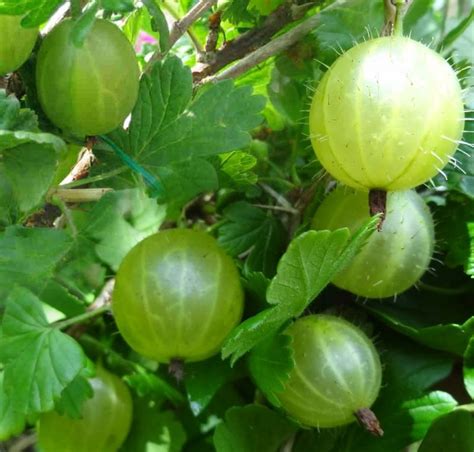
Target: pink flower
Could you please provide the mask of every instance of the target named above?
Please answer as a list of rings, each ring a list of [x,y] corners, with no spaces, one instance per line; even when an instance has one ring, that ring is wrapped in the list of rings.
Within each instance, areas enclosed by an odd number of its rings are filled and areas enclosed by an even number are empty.
[[[135,48],[138,53],[141,53],[144,45],[147,44],[153,44],[151,45],[157,44],[157,40],[152,36],[145,32],[141,31],[138,36],[135,44]]]

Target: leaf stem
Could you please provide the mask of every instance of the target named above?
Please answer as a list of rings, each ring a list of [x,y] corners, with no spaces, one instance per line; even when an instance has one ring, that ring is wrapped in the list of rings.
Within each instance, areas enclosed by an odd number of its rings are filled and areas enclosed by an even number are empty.
[[[72,0],[70,1],[71,7],[71,15],[73,19],[77,19],[81,14],[82,9],[80,0]]]
[[[106,312],[110,311],[110,307],[107,305],[85,313],[53,324],[57,328],[62,330],[76,324],[81,323],[93,318],[101,315]]]
[[[394,0],[393,2],[395,6],[396,10],[393,28],[393,36],[403,36],[403,19],[406,12],[406,7],[408,2],[405,0]]]

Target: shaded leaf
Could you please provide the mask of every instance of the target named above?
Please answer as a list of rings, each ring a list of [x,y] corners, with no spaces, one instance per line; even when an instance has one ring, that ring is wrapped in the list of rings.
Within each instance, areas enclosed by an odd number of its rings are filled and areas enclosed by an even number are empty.
[[[225,421],[217,426],[214,435],[214,444],[217,452],[275,452],[291,435],[296,430],[296,426],[288,421],[281,415],[263,406],[255,405],[249,405],[242,407],[235,407],[228,410],[225,416]]]
[[[1,326],[0,347],[0,360],[4,365],[4,389],[12,404],[18,412],[29,415],[52,410],[55,402],[60,396],[63,391],[76,377],[86,364],[86,360],[81,348],[74,339],[63,333],[54,326],[48,324],[42,309],[41,301],[27,289],[16,287],[11,292],[7,300],[6,308]]]

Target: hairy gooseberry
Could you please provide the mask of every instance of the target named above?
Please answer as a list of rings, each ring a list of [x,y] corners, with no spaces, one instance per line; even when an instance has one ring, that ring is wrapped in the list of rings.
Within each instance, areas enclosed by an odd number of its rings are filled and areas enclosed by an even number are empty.
[[[386,217],[380,231],[375,231],[348,266],[336,275],[332,282],[339,287],[361,296],[371,298],[389,297],[404,291],[416,283],[428,267],[434,247],[434,224],[429,210],[422,198],[413,190],[387,193]],[[334,229],[346,227],[355,232],[369,217],[369,208],[368,193],[341,186],[327,196],[315,214],[312,225],[314,229]]]
[[[141,354],[161,362],[169,362],[174,359],[186,361],[197,361],[205,359],[215,354],[228,334],[241,319],[243,308],[243,293],[237,269],[233,261],[218,245],[215,239],[204,232],[181,229],[170,229],[158,233],[147,238],[134,247],[123,260],[117,273],[112,306],[119,330],[131,347]]]
[[[0,15],[0,76],[4,75],[17,69],[27,60],[32,51],[38,36],[38,28],[25,28],[21,26],[22,16],[14,15]]]
[[[311,105],[309,122],[312,144],[319,161],[332,176],[350,186],[357,188],[396,190],[412,188],[427,181],[438,173],[446,164],[456,149],[463,132],[464,116],[462,92],[460,84],[453,69],[440,55],[420,43],[405,37],[391,36],[374,39],[357,45],[339,57],[329,69],[318,86]]]
[[[85,402],[82,408],[82,419],[73,419],[65,415],[61,415],[54,411],[40,415],[38,426],[38,440],[42,452],[89,452],[93,451],[108,452],[116,452],[127,437],[132,422],[132,400],[128,388],[120,378],[98,366],[96,376],[89,380],[94,392],[93,397]]]
[[[345,320],[331,315],[319,314],[300,318],[287,328],[284,334],[291,336],[294,362],[294,366],[282,392],[277,395],[283,409],[294,418],[308,426],[323,428],[337,427],[354,421],[359,410],[370,408],[376,399],[380,390],[382,371],[379,356],[371,341],[362,330]]]
[[[100,19],[94,23],[80,48],[74,44],[71,37],[74,26],[73,20],[64,20],[48,34],[39,50],[36,77],[38,94],[41,105],[49,119],[60,128],[79,136],[94,135],[106,133],[121,125],[134,106],[138,95],[139,80],[139,69],[133,47],[118,27],[108,21]]]

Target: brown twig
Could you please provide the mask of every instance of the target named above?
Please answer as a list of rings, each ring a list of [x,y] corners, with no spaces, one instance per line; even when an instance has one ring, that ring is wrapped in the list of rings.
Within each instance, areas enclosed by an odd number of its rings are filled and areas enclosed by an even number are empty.
[[[234,65],[228,68],[216,75],[207,77],[201,80],[201,83],[213,82],[236,77],[242,74],[261,63],[270,57],[275,55],[287,49],[293,45],[316,27],[321,24],[321,18],[319,13],[310,17],[284,34],[271,41],[249,54]],[[326,8],[325,11],[339,6],[344,3],[344,0],[337,0]],[[200,77],[195,74],[193,74],[195,79]]]
[[[217,0],[201,0],[182,18],[175,21],[170,32],[168,48],[171,49],[173,46],[182,35],[187,32],[188,28],[204,14],[208,10],[217,3]],[[151,57],[146,66],[144,72],[149,72],[153,66],[155,62],[161,60],[163,53],[158,49]]]
[[[215,73],[232,62],[242,58],[270,41],[273,36],[291,22],[301,19],[307,11],[318,3],[316,0],[299,6],[296,10],[292,2],[286,2],[269,15],[265,20],[262,25],[246,32],[234,40],[226,43],[220,51],[216,53],[212,61],[208,61],[208,65],[198,65],[193,70],[193,77],[195,82],[198,82],[207,76]]]

